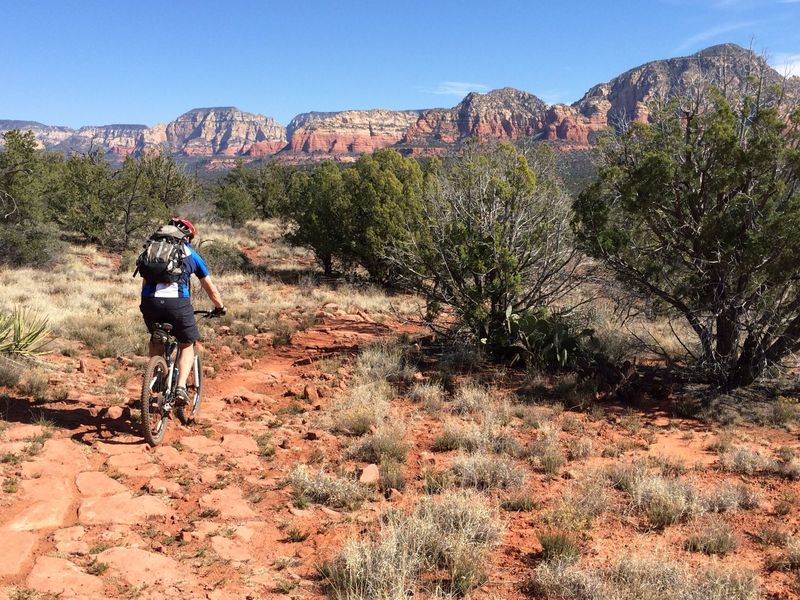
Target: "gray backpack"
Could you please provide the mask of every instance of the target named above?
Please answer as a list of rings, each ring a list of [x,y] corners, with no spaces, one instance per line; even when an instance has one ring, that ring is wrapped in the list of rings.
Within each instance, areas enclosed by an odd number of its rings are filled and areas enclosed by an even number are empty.
[[[139,274],[148,282],[153,283],[174,283],[180,280],[184,272],[184,250],[182,242],[185,236],[177,227],[167,225],[160,228],[148,238],[143,247],[143,251],[136,260],[136,268],[132,276]]]

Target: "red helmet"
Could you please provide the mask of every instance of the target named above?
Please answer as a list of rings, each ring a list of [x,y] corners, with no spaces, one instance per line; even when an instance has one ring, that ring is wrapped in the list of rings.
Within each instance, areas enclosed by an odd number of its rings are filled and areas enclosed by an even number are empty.
[[[170,224],[176,227],[187,236],[190,241],[195,237],[196,230],[192,223],[186,219],[175,217],[170,220]]]

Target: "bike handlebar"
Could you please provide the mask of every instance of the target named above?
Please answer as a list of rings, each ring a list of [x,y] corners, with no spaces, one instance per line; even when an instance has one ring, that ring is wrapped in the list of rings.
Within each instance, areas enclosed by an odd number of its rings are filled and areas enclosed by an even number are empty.
[[[197,310],[193,311],[195,315],[200,315],[206,318],[216,318],[224,315],[226,311],[220,311],[217,309],[212,310]]]

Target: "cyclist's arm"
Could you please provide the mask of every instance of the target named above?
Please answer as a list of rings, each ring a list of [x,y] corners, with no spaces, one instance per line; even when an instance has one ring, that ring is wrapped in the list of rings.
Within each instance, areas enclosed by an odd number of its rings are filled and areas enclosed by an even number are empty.
[[[218,309],[224,307],[221,296],[217,288],[209,275],[199,280],[202,287],[215,307]]]

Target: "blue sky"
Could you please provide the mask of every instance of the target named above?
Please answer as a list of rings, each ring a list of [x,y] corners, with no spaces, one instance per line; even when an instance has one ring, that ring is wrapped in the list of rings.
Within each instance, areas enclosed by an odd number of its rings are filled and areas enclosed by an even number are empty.
[[[709,45],[731,41],[767,53],[773,65],[788,65],[800,76],[800,0],[639,0],[546,2],[504,0],[306,1],[276,2],[264,0],[190,1],[0,0],[0,118],[33,120],[76,127],[88,124],[166,122],[193,107],[234,105],[244,110],[272,116],[285,125],[298,112],[372,108],[423,108],[454,105],[468,92],[510,86],[532,92],[549,102],[574,102],[591,86],[649,60],[690,54]]]

